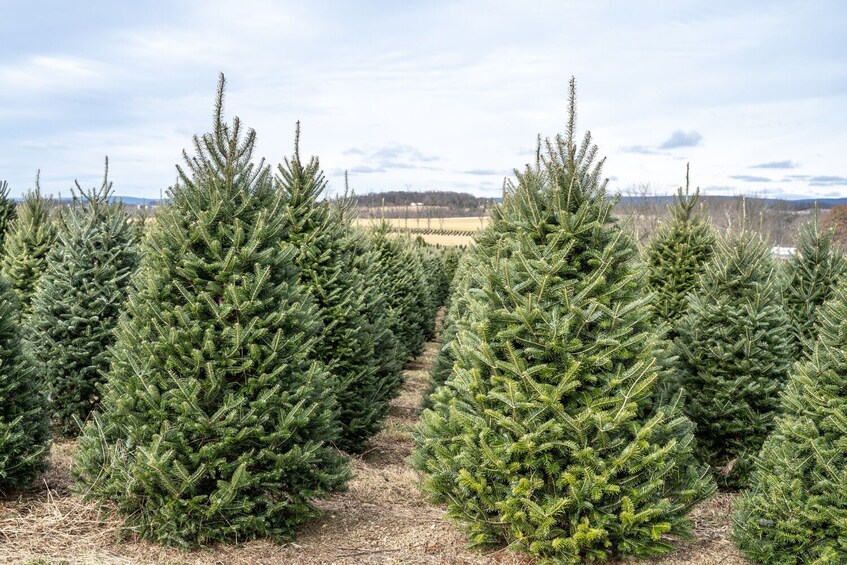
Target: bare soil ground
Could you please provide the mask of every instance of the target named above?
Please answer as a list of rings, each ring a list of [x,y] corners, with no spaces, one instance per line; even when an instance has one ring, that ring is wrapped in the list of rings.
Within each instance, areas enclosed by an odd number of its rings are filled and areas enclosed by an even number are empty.
[[[120,537],[121,520],[98,516],[98,510],[70,492],[69,472],[75,442],[65,442],[54,445],[51,458],[52,466],[41,482],[25,493],[0,500],[0,563],[183,564],[209,565],[228,564],[326,564],[527,565],[534,561],[504,549],[479,552],[466,549],[466,539],[460,530],[444,519],[444,509],[430,505],[418,489],[419,478],[407,463],[413,444],[409,433],[417,419],[422,394],[426,390],[428,370],[439,345],[431,341],[422,355],[408,365],[403,393],[395,400],[385,429],[375,438],[369,451],[353,460],[354,473],[348,491],[318,503],[325,516],[303,527],[295,543],[281,545],[262,540],[244,544],[189,552],[163,548],[135,538]],[[681,543],[678,551],[658,562],[662,564],[735,565],[747,563],[727,540],[732,495],[720,494],[694,511],[696,540]],[[626,565],[644,562],[626,561]]]

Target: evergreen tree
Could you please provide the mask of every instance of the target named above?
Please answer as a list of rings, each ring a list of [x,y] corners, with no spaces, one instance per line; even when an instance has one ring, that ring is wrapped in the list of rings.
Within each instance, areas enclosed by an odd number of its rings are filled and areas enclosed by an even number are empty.
[[[50,444],[49,413],[38,376],[24,356],[20,336],[18,304],[15,294],[4,282],[0,280],[0,492],[28,486],[39,473],[45,469]]]
[[[648,271],[648,290],[655,292],[654,309],[657,320],[675,324],[687,309],[687,294],[694,289],[707,261],[711,258],[715,244],[715,235],[705,215],[696,210],[699,193],[699,187],[692,194],[689,189],[689,171],[687,166],[685,188],[680,187],[674,202],[669,208],[671,218],[662,224],[645,251]],[[673,339],[672,333],[668,338]]]
[[[361,293],[366,306],[365,311],[369,323],[375,330],[374,360],[377,367],[377,380],[384,384],[387,397],[396,397],[403,382],[403,370],[405,363],[406,350],[400,343],[393,330],[393,316],[386,291],[389,287],[389,274],[383,271],[380,259],[382,253],[374,246],[368,230],[354,227],[354,221],[357,217],[358,211],[357,201],[349,187],[347,175],[345,171],[345,194],[333,199],[333,212],[338,223],[347,226],[344,236],[344,243],[353,259],[353,267],[362,279]]]
[[[298,283],[294,248],[284,242],[283,195],[274,188],[269,167],[252,161],[255,132],[243,134],[237,117],[231,126],[222,121],[223,80],[221,76],[213,132],[194,139],[195,152],[178,171],[180,179],[144,241],[142,259],[119,324],[100,414],[90,419],[81,438],[74,472],[86,497],[108,501],[127,517],[127,525],[148,539],[170,545],[190,546],[263,537],[290,540],[297,525],[318,514],[312,499],[342,487],[349,473],[343,457],[330,445],[337,437],[331,377],[313,355],[319,324],[316,310]]]
[[[414,252],[411,243],[402,238],[394,238],[389,235],[389,225],[384,222],[375,227],[371,233],[371,243],[375,252],[374,256],[375,266],[383,276],[379,279],[380,291],[387,299],[388,318],[389,326],[397,337],[400,346],[404,349],[402,358],[414,357],[422,351],[426,336],[430,330],[432,319],[431,312],[433,308],[431,290],[419,256]]]
[[[714,466],[719,480],[727,486],[740,487],[746,485],[753,458],[771,429],[778,405],[778,396],[784,384],[791,361],[789,346],[788,319],[783,308],[775,263],[765,243],[747,231],[719,240],[715,257],[707,264],[697,289],[691,294],[687,314],[676,327],[675,352],[678,356],[677,367],[679,382],[687,391],[686,412],[697,425],[699,457]]]
[[[368,318],[368,309],[375,306],[373,298],[366,289],[366,279],[355,267],[354,247],[350,245],[348,231],[350,227],[334,212],[331,202],[324,199],[327,183],[316,156],[304,165],[299,154],[299,126],[298,122],[293,156],[279,165],[275,184],[282,193],[286,206],[287,241],[297,249],[296,263],[300,270],[300,282],[310,293],[316,303],[323,326],[315,350],[316,357],[324,363],[336,380],[335,394],[340,408],[338,418],[342,430],[336,444],[346,451],[357,452],[363,450],[369,438],[379,430],[387,414],[390,399],[396,387],[396,375],[387,375],[379,370],[375,349],[380,343],[385,324]]]
[[[706,471],[692,457],[693,424],[680,414],[677,403],[660,407],[648,418],[642,416],[657,378],[647,299],[641,298],[642,275],[630,265],[636,253],[635,243],[614,219],[589,135],[579,147],[575,144],[573,83],[568,133],[549,143],[541,162],[542,171],[528,186],[522,177],[504,200],[513,234],[500,238],[498,250],[489,261],[475,263],[475,285],[468,289],[468,310],[457,331],[453,373],[435,395],[433,409],[425,411],[416,434],[415,467],[426,474],[425,487],[437,501],[447,503],[449,516],[465,525],[474,545],[501,541],[551,562],[570,563],[607,558],[612,554],[659,556],[673,549],[665,534],[684,536],[691,526],[685,513],[714,489]]]
[[[47,261],[46,257],[55,240],[56,230],[50,218],[50,201],[41,196],[39,179],[37,175],[35,190],[27,192],[18,212],[18,216],[11,224],[4,240],[3,255],[0,261],[0,272],[15,293],[20,303],[22,315],[30,312],[30,304],[37,282],[45,270]]]
[[[351,227],[346,233],[345,244],[353,257],[353,267],[362,279],[361,291],[366,306],[365,310],[370,326],[376,329],[374,351],[378,382],[383,383],[386,397],[391,398],[396,397],[403,383],[403,372],[407,351],[400,343],[392,328],[392,315],[389,303],[390,297],[384,293],[388,286],[388,275],[383,272],[379,261],[380,253],[373,245],[367,231]]]
[[[130,277],[137,264],[137,234],[122,203],[110,201],[112,183],[108,181],[108,160],[103,182],[99,189],[84,191],[78,185],[71,206],[60,219],[56,242],[48,253],[46,269],[36,287],[32,302],[32,312],[27,321],[29,350],[49,391],[55,422],[63,435],[74,436],[79,433],[79,422],[84,422],[99,401],[99,387],[108,369],[108,349],[113,342],[113,332],[123,308]]]
[[[752,560],[770,565],[819,564],[838,564],[847,562],[847,525],[847,478],[844,471],[847,466],[847,327],[847,287],[839,285],[830,301],[821,308],[818,318],[819,338],[808,358],[794,367],[782,399],[780,415],[773,432],[764,443],[751,479],[751,487],[734,504],[734,541]]]
[[[813,222],[802,226],[796,248],[796,253],[787,261],[787,279],[785,287],[785,307],[790,320],[790,330],[795,352],[794,359],[799,360],[810,350],[816,339],[814,327],[819,307],[833,295],[835,286],[847,271],[847,261],[844,256],[844,250],[833,242],[834,231],[821,232],[817,228],[817,223]]]
[[[9,189],[6,180],[0,183],[0,250],[2,250],[5,236],[12,222],[17,216],[17,206],[15,202],[9,198]]]
[[[474,263],[483,263],[491,261],[500,251],[500,242],[505,238],[519,237],[526,221],[522,216],[519,209],[515,212],[514,207],[506,205],[493,208],[491,212],[490,221],[486,227],[475,234],[475,245],[462,256],[462,260],[457,266],[451,284],[451,293],[449,307],[445,316],[442,334],[442,345],[435,358],[431,369],[429,386],[424,396],[423,406],[427,408],[432,407],[435,391],[446,382],[452,372],[456,356],[454,351],[456,334],[460,325],[470,313],[468,303],[472,298],[471,289],[480,287],[484,282],[473,280],[477,269],[473,267]],[[522,172],[515,170],[522,191],[532,193],[537,199],[544,184],[544,176],[541,171],[541,141],[539,136],[535,167],[529,166]],[[504,194],[508,192],[508,187],[504,187]]]
[[[477,248],[472,251],[468,252],[456,269],[451,285],[452,289],[448,308],[444,318],[441,338],[442,344],[435,357],[430,371],[428,388],[424,395],[423,408],[432,408],[434,399],[433,395],[437,389],[445,383],[452,373],[453,367],[456,357],[454,351],[456,335],[460,321],[467,312],[466,304],[469,296],[470,277],[473,271],[470,267],[471,262],[478,258],[474,252]]]
[[[415,240],[411,241],[410,251],[417,261],[423,276],[424,290],[426,301],[421,304],[424,321],[423,325],[424,339],[429,340],[435,336],[435,322],[439,308],[443,305],[449,285],[443,266],[440,251],[426,243],[420,235]]]

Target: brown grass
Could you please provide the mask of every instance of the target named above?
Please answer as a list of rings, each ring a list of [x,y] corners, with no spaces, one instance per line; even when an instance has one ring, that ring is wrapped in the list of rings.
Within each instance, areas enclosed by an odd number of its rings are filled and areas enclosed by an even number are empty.
[[[428,371],[439,345],[431,341],[422,355],[407,366],[405,386],[394,402],[384,430],[375,437],[369,450],[352,460],[353,474],[348,491],[317,503],[325,516],[301,528],[295,543],[281,545],[265,540],[187,552],[164,548],[133,537],[120,536],[121,524],[118,518],[98,515],[97,509],[70,492],[69,474],[75,442],[62,442],[54,445],[51,456],[52,468],[30,491],[0,499],[0,563],[183,564],[209,565],[228,564],[260,565],[271,564],[387,564],[392,563],[434,565],[529,565],[532,559],[502,549],[485,552],[468,551],[463,533],[444,519],[444,509],[430,505],[419,489],[420,479],[407,463],[413,444],[410,433],[417,419],[421,398],[427,386]],[[678,564],[737,565],[747,563],[727,540],[732,495],[721,494],[694,510],[696,540],[681,543],[677,552],[658,562],[664,565]]]

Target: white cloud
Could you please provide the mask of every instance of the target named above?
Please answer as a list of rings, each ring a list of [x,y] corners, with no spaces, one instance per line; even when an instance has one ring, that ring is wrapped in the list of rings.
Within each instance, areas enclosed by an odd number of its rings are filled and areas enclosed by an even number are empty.
[[[793,163],[792,174],[837,178],[847,176],[840,149],[847,146],[847,69],[842,27],[847,8],[835,1],[799,7],[789,2],[718,5],[704,0],[687,0],[671,5],[600,2],[567,6],[552,0],[541,0],[531,6],[466,0],[450,2],[283,4],[266,0],[245,5],[217,0],[204,4],[143,2],[104,11],[91,6],[80,16],[70,8],[55,8],[48,16],[23,7],[0,26],[5,41],[0,66],[0,95],[0,178],[8,177],[14,193],[22,192],[39,166],[68,187],[75,176],[99,179],[103,155],[109,154],[116,190],[132,195],[155,196],[174,179],[173,167],[192,135],[208,130],[218,71],[225,71],[229,80],[226,114],[238,116],[258,133],[258,153],[276,162],[291,151],[295,120],[303,121],[302,153],[318,153],[333,185],[341,188],[345,168],[358,192],[404,188],[462,189],[480,194],[499,194],[502,174],[533,159],[536,134],[553,135],[564,128],[566,88],[570,75],[578,77],[579,128],[591,129],[612,180],[609,191],[648,181],[660,192],[673,192],[684,177],[684,161],[691,160],[693,183],[722,187],[753,164]],[[813,193],[817,185],[797,180],[795,185]],[[685,139],[668,139],[668,133],[679,130]],[[35,29],[45,42],[31,41]],[[709,141],[698,145],[692,132]],[[675,146],[661,150],[662,140]]]

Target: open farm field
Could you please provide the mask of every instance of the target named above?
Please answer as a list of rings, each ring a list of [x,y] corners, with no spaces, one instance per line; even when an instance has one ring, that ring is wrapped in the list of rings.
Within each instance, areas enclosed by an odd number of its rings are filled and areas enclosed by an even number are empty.
[[[390,223],[394,228],[405,229],[456,230],[476,231],[488,224],[489,216],[479,216],[477,217],[459,217],[433,218],[428,221],[426,218],[386,218],[386,221]],[[357,225],[364,226],[370,225],[380,220],[376,219],[361,218],[356,221]]]
[[[428,221],[424,218],[386,218],[396,233],[408,233],[413,237],[420,236],[429,244],[433,245],[450,246],[469,245],[473,243],[473,234],[487,224],[489,220],[488,216],[480,217],[459,217],[433,218]],[[380,220],[361,218],[354,223],[361,227],[369,226]]]

